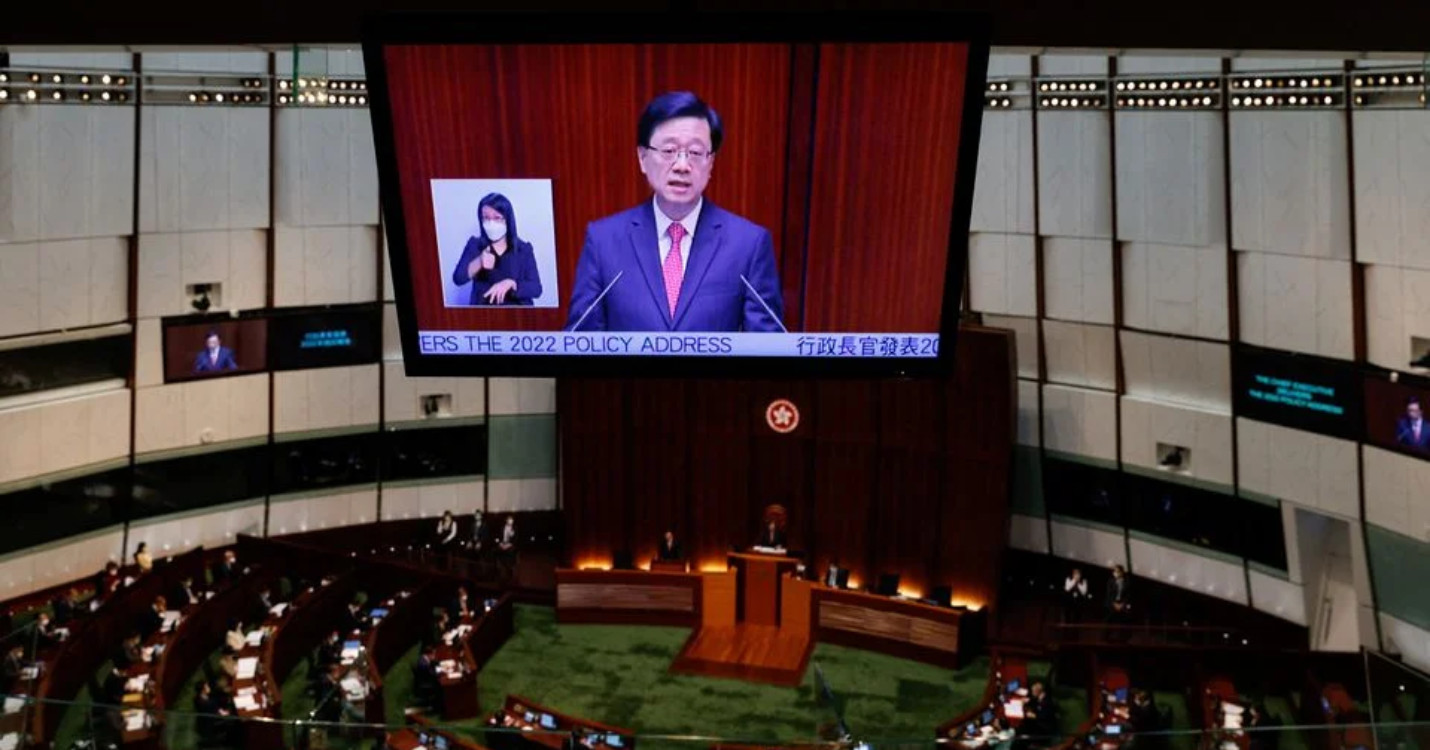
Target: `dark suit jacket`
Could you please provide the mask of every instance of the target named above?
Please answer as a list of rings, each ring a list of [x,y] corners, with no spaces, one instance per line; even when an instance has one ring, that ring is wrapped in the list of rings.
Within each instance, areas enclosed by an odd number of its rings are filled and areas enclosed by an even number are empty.
[[[605,331],[780,332],[783,304],[771,234],[764,228],[720,208],[707,199],[702,204],[674,315],[669,311],[653,200],[589,224],[575,275],[566,330]],[[756,292],[752,293],[741,279],[742,274]],[[600,295],[621,274],[604,298]]]
[[[436,665],[432,660],[420,656],[413,664],[412,669],[414,691],[421,695],[430,695],[436,693],[440,688],[439,679],[436,669]]]
[[[658,559],[664,561],[676,561],[684,559],[683,551],[678,541],[674,541],[671,546],[667,546],[663,538],[659,543],[658,554]]]
[[[484,522],[479,525],[474,525],[471,535],[472,549],[475,551],[485,551],[489,549],[491,545],[489,528]]]
[[[231,566],[221,560],[213,569],[212,574],[213,582],[216,586],[231,583],[238,576],[238,570],[236,566]]]
[[[1025,716],[1029,716],[1020,723],[1019,730],[1028,735],[1052,735],[1056,730],[1053,713],[1053,705],[1049,694],[1045,692],[1040,699],[1030,695],[1024,707]]]
[[[73,616],[73,607],[69,600],[67,595],[63,595],[54,600],[52,604],[53,623],[58,626],[62,626],[68,622]]]
[[[230,348],[221,346],[218,350],[216,360],[211,359],[209,352],[205,349],[196,355],[194,365],[194,373],[213,372],[228,370],[234,370],[238,368],[233,352]]]
[[[363,614],[360,608],[357,613],[353,613],[348,607],[344,607],[339,616],[339,629],[345,638],[351,631],[363,629]]]
[[[1399,444],[1421,451],[1430,451],[1430,420],[1421,420],[1419,439],[1414,435],[1413,424],[1408,418],[1402,417],[1397,421],[1396,432],[1396,439]]]
[[[146,639],[160,629],[163,623],[162,615],[151,606],[143,610],[138,619],[136,627],[142,638]]]
[[[777,530],[772,533],[768,528],[761,530],[759,539],[756,542],[756,546],[775,547],[784,547],[786,536],[783,531]]]
[[[468,265],[480,256],[488,245],[484,237],[470,237],[452,274],[453,284],[459,287],[470,282],[472,286],[468,304],[485,306],[490,305],[483,297],[495,283],[508,279],[516,281],[516,288],[506,296],[503,305],[532,305],[535,299],[541,296],[543,289],[532,245],[524,240],[518,240],[518,244],[497,257],[493,268],[489,270],[479,270],[475,276],[468,276]]]
[[[1121,587],[1119,591],[1118,580],[1114,577],[1108,580],[1105,599],[1105,605],[1109,611],[1113,611],[1113,605],[1118,602],[1125,603],[1129,602],[1130,582],[1128,578],[1124,577],[1121,582]]]
[[[0,679],[4,685],[8,686],[18,679],[24,667],[24,661],[11,655],[6,655],[2,664],[0,664]]]
[[[130,666],[142,661],[142,654],[139,646],[131,646],[122,644],[115,653],[113,657],[114,666],[121,670],[126,669]]]
[[[341,659],[341,652],[342,642],[340,639],[338,642],[330,644],[325,641],[317,647],[314,659],[317,665],[325,669],[333,664],[339,663]]]
[[[168,595],[167,600],[175,609],[182,609],[192,604],[198,603],[199,599],[197,590],[190,587],[186,587],[181,583],[176,585]]]

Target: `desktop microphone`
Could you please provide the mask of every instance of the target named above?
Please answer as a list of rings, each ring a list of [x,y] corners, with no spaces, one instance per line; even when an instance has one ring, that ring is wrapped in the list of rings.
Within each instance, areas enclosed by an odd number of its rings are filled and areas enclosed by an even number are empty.
[[[742,273],[740,278],[749,291],[755,296],[765,310],[784,333],[789,333],[786,327],[765,301],[758,291],[753,286]]]
[[[625,272],[621,269],[605,287],[595,300],[588,306],[574,325],[569,330],[573,332],[577,331],[586,318],[603,299],[619,280]]]

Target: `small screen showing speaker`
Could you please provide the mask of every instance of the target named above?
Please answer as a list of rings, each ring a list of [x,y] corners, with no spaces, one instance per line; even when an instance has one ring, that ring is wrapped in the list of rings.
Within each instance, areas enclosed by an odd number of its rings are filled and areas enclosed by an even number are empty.
[[[1425,421],[1425,410],[1430,407],[1430,382],[1418,378],[1402,377],[1393,383],[1386,374],[1368,374],[1364,381],[1366,442],[1385,448],[1421,458],[1430,459],[1430,422]]]
[[[209,317],[214,319],[175,318],[165,320],[163,324],[165,382],[175,382],[261,372],[267,369],[267,320],[260,318]]]
[[[349,308],[277,313],[270,318],[269,359],[273,370],[307,369],[375,363],[380,357],[380,314],[376,307],[364,306],[359,308]]]

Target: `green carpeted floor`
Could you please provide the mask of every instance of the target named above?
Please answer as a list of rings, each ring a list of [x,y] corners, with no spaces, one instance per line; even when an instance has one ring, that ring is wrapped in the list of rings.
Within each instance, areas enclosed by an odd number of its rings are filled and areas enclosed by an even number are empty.
[[[667,670],[689,635],[688,629],[674,628],[556,624],[552,608],[518,606],[514,636],[483,669],[479,678],[481,707],[485,713],[500,707],[508,694],[518,694],[566,713],[632,729],[644,735],[681,735],[758,742],[777,742],[813,738],[834,716],[816,696],[814,664],[820,665],[850,729],[861,737],[928,741],[937,725],[979,701],[987,679],[987,660],[981,659],[961,670],[953,671],[860,650],[820,644],[814,649],[805,679],[798,688],[785,688],[731,680],[671,674]],[[481,725],[481,718],[451,725],[469,734]],[[406,659],[386,676],[388,686],[408,669]],[[401,710],[389,704],[390,718]]]

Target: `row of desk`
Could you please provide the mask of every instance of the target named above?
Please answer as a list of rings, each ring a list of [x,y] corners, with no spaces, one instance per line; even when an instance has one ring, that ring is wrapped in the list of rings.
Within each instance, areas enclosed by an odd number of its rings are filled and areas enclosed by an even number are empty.
[[[939,607],[916,600],[884,596],[862,591],[836,589],[788,574],[794,562],[791,558],[736,554],[726,572],[685,572],[558,569],[555,606],[559,623],[645,624],[690,627],[729,627],[741,622],[806,632],[817,641],[876,651],[951,668],[960,667],[979,645],[983,629],[982,613],[958,608]]]

